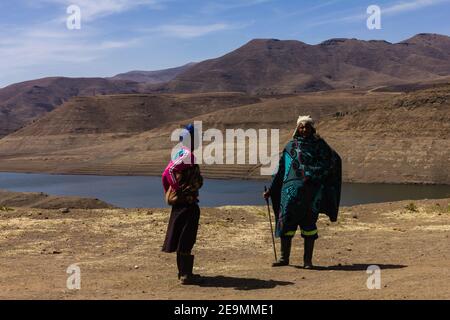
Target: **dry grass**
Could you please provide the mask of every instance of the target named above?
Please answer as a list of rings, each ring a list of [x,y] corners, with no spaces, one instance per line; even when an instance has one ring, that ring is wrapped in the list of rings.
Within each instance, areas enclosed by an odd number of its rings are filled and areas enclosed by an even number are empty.
[[[318,265],[329,266],[329,270],[307,271],[295,268],[286,268],[282,270],[270,269],[273,253],[265,207],[240,206],[226,206],[218,208],[203,208],[195,251],[197,257],[195,271],[206,276],[206,285],[184,288],[177,284],[174,257],[160,252],[170,212],[166,209],[146,209],[132,210],[114,209],[72,210],[67,215],[55,210],[16,208],[12,211],[0,211],[0,274],[1,298],[99,299],[108,298],[171,299],[295,299],[299,297],[316,299],[441,298],[448,298],[449,286],[441,280],[448,275],[450,251],[448,247],[450,216],[446,210],[450,200],[416,201],[417,213],[404,209],[409,201],[389,204],[377,204],[342,208],[338,223],[330,223],[324,215],[318,221],[320,238],[317,244],[315,260]],[[383,282],[387,287],[378,292],[367,290],[365,283],[366,276],[364,265],[377,264],[382,266]],[[66,268],[76,262],[83,271],[82,290],[76,293],[65,289]],[[291,260],[293,265],[301,264],[301,243],[297,235],[295,239]],[[427,283],[413,280],[426,274]]]

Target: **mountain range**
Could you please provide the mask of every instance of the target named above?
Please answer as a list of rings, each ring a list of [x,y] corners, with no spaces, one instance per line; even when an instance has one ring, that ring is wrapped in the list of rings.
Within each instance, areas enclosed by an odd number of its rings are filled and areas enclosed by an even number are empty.
[[[15,84],[0,89],[0,137],[15,131],[52,110],[74,96],[87,96],[108,94],[153,93],[242,92],[253,95],[264,95],[294,94],[327,90],[372,88],[441,80],[450,76],[450,37],[436,34],[419,34],[409,39],[395,44],[384,41],[365,41],[354,39],[331,39],[316,45],[310,45],[296,40],[256,39],[221,57],[170,69],[155,71],[132,71],[109,78],[74,78],[56,77],[33,80]]]
[[[221,57],[201,62],[193,66],[162,87],[161,91],[182,92],[238,91],[254,94],[290,94],[294,93],[338,89],[364,88],[432,80],[450,75],[450,37],[436,34],[419,34],[409,39],[395,44],[384,41],[365,41],[353,39],[331,39],[316,45],[309,45],[299,41],[282,41],[274,39],[255,39],[240,48]]]

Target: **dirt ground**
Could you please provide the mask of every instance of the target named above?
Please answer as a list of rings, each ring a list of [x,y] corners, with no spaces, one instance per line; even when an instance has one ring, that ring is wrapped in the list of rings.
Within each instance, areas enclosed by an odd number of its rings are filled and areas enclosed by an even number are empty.
[[[169,215],[168,209],[112,209],[70,210],[69,214],[54,210],[0,207],[0,299],[450,299],[450,199],[376,204],[342,208],[338,223],[330,223],[324,215],[319,220],[320,238],[317,242],[314,261],[318,268],[314,270],[301,269],[302,241],[298,235],[294,241],[290,267],[272,268],[273,254],[269,227],[265,207],[237,207],[203,208],[198,239],[195,249],[196,259],[195,272],[204,276],[202,284],[189,286],[179,286],[176,275],[175,255],[160,252]],[[65,272],[71,264],[78,264],[81,272],[81,290],[68,290],[66,284],[69,274]],[[368,290],[366,282],[369,276],[366,272],[368,265],[378,265],[381,269],[381,289]]]

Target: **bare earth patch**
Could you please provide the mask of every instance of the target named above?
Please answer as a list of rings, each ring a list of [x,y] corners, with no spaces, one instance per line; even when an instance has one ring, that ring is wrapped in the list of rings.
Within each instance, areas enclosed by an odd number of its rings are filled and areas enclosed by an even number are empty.
[[[300,269],[303,243],[298,234],[294,242],[290,267],[272,268],[273,252],[265,207],[245,207],[231,206],[216,208],[202,208],[201,224],[195,252],[196,256],[195,272],[205,276],[202,284],[191,286],[179,286],[174,255],[162,253],[160,249],[164,238],[169,214],[169,209],[74,209],[67,213],[55,210],[20,208],[0,208],[0,299],[405,299],[450,299],[450,249],[449,245],[450,225],[450,199],[416,201],[412,207],[409,201],[348,207],[342,208],[338,223],[330,223],[324,215],[319,220],[320,237],[316,246],[314,262],[318,267],[317,271]],[[382,286],[380,290],[368,290],[366,284],[368,276],[366,270],[369,265],[380,265]],[[66,286],[68,266],[76,263],[81,269],[81,290],[69,290]]]

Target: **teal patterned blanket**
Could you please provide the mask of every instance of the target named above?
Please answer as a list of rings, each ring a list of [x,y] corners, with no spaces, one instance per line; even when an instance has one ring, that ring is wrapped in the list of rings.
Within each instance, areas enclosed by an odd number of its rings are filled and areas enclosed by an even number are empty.
[[[276,233],[278,237],[288,230],[291,224],[300,222],[307,213],[317,215],[321,213],[327,214],[332,222],[337,221],[341,194],[342,172],[342,162],[338,154],[320,137],[313,135],[307,138],[296,137],[287,144],[282,153],[276,174],[274,174],[270,190],[270,194],[276,219]]]

